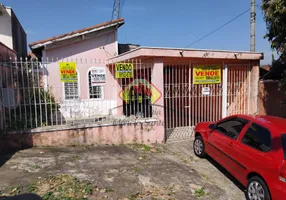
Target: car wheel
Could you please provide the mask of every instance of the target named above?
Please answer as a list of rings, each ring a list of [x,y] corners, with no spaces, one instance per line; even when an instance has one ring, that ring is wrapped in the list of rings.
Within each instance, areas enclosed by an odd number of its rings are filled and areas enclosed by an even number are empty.
[[[203,140],[201,136],[196,136],[193,144],[193,147],[195,155],[201,158],[205,158],[206,156],[205,150],[205,146]]]
[[[259,177],[255,176],[251,178],[250,178],[247,186],[245,195],[247,200],[271,200],[270,194],[265,182]]]

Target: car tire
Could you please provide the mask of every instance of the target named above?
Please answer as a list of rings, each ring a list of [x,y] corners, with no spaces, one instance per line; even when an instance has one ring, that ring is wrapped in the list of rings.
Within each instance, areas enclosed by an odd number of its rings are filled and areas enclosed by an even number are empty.
[[[193,141],[193,146],[194,154],[200,158],[205,158],[206,156],[205,150],[205,146],[203,140],[201,136],[196,136],[194,142]]]
[[[248,181],[248,182],[245,194],[246,199],[249,200],[255,199],[259,199],[260,198],[255,198],[255,196],[261,195],[261,197],[265,197],[260,199],[267,200],[271,200],[271,198],[270,193],[266,184],[261,178],[257,176],[252,176]]]

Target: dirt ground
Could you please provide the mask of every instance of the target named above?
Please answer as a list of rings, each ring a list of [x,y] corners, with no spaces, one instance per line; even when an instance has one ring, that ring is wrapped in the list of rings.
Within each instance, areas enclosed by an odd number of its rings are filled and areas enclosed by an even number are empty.
[[[200,159],[194,156],[192,149],[192,141],[184,141],[173,143],[153,146],[139,145],[105,146],[57,148],[36,148],[24,150],[10,155],[0,157],[0,193],[11,195],[17,193],[27,192],[26,188],[41,195],[45,195],[45,199],[53,199],[46,196],[55,195],[51,192],[44,194],[40,192],[38,184],[42,183],[41,188],[45,187],[45,193],[49,190],[55,191],[56,187],[58,195],[59,188],[65,193],[73,191],[67,186],[58,186],[68,180],[89,181],[78,186],[79,190],[83,193],[82,199],[117,199],[127,200],[144,199],[178,199],[231,200],[237,200],[244,199],[243,188],[237,183],[233,179],[229,174],[211,159]],[[65,180],[61,180],[57,186],[55,183],[59,178],[63,176]],[[68,188],[67,191],[63,191],[63,187]],[[73,199],[81,199],[79,196]]]

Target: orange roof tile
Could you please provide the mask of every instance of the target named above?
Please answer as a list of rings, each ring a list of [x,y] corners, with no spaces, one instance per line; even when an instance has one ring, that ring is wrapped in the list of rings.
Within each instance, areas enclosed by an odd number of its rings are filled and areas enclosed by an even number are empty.
[[[66,37],[66,36],[70,36],[78,33],[82,33],[87,31],[91,31],[91,30],[106,26],[116,23],[124,23],[124,19],[122,18],[114,20],[108,22],[100,23],[102,24],[97,24],[97,25],[85,28],[75,31],[64,34],[57,36],[42,40],[37,41],[29,44],[30,47],[35,45],[51,41]]]

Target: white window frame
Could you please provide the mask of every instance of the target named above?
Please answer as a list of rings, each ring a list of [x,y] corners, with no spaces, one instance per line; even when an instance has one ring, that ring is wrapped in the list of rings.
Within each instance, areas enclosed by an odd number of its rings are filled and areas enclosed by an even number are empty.
[[[66,101],[70,101],[76,99],[80,99],[80,94],[81,96],[80,91],[81,93],[80,86],[80,74],[78,70],[76,70],[77,74],[77,78],[78,90],[78,98],[68,99],[66,99],[65,88],[65,82],[62,83],[63,87],[63,99]]]
[[[92,67],[88,69],[87,74],[87,83],[88,89],[87,91],[88,95],[88,99],[95,100],[104,100],[104,84],[101,84],[95,85],[101,88],[101,98],[90,98],[91,93],[90,92],[90,87],[94,87],[95,86],[91,86],[90,79],[90,74],[89,76],[90,71],[94,68],[95,68],[97,67]]]

